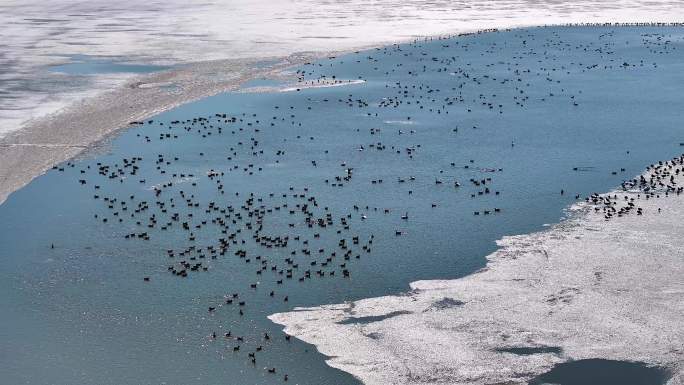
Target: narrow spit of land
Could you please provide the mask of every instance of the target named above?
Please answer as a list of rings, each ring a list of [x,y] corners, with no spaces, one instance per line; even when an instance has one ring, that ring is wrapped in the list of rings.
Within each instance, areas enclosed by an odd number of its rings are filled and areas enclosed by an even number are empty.
[[[313,345],[329,358],[329,365],[351,373],[367,384],[417,384],[440,383],[463,384],[525,383],[561,362],[595,358],[640,362],[666,368],[671,374],[668,385],[684,384],[684,283],[681,278],[684,274],[684,209],[681,186],[684,181],[684,155],[670,161],[650,166],[643,175],[613,192],[592,196],[588,201],[572,206],[570,218],[545,231],[531,234],[507,237],[499,241],[500,250],[488,256],[488,266],[478,273],[456,280],[417,281],[411,284],[411,291],[403,295],[366,299],[350,303],[298,309],[270,316],[270,320],[285,326],[285,332]]]
[[[279,77],[286,68],[312,60],[318,56],[306,54],[298,54],[276,60],[270,66],[256,66],[262,59],[226,60],[197,63],[135,78],[122,87],[83,101],[53,115],[34,121],[24,128],[0,138],[0,205],[14,191],[22,187],[54,165],[77,156],[87,149],[92,148],[134,121],[141,120],[186,103],[223,92],[237,90],[241,84],[258,77]]]

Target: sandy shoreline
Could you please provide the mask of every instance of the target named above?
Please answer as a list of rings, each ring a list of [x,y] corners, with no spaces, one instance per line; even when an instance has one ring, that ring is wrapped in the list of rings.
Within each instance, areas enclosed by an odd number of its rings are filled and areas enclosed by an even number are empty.
[[[224,92],[234,91],[247,92],[289,92],[304,88],[333,87],[360,84],[360,80],[341,80],[328,84],[301,84],[293,74],[288,74],[287,70],[310,61],[332,56],[337,56],[382,45],[378,44],[339,51],[301,52],[285,57],[259,57],[244,59],[208,61],[182,65],[174,69],[133,77],[120,87],[80,101],[54,113],[32,120],[20,129],[0,137],[0,205],[12,194],[57,164],[74,158],[130,126],[131,122],[140,121],[182,105]],[[276,79],[282,82],[282,86],[240,88],[245,82],[260,78]],[[270,61],[268,65],[258,65]]]
[[[643,215],[632,213],[605,221],[601,204],[581,203],[571,207],[571,217],[547,230],[531,234],[506,237],[498,242],[500,249],[487,257],[487,267],[477,273],[455,280],[420,281],[411,283],[411,291],[402,295],[366,299],[349,303],[300,309],[270,316],[271,321],[285,326],[285,332],[313,345],[329,358],[327,364],[353,374],[367,384],[416,384],[439,383],[462,384],[524,383],[563,361],[594,358],[643,362],[668,368],[673,374],[669,385],[684,384],[684,281],[684,247],[683,196],[671,193],[667,197],[660,191],[660,198],[645,199],[644,191],[632,190],[628,192],[614,191],[603,196],[618,195],[614,205],[618,210],[626,205],[623,196],[634,198],[635,206],[643,208]],[[560,353],[517,355],[500,350],[519,347],[549,347],[562,349]],[[678,172],[674,178],[677,187],[684,182],[684,175]],[[682,171],[681,157],[676,167]]]
[[[255,65],[266,58],[204,62],[187,65],[171,70],[134,78],[121,87],[75,104],[59,112],[34,121],[20,130],[12,132],[0,139],[0,205],[13,192],[22,187],[54,165],[72,158],[91,148],[117,132],[128,127],[130,122],[142,120],[180,105],[219,93],[238,89],[241,84],[259,77],[282,77],[283,70],[316,58],[323,54],[297,54],[278,59],[272,65],[261,67]]]

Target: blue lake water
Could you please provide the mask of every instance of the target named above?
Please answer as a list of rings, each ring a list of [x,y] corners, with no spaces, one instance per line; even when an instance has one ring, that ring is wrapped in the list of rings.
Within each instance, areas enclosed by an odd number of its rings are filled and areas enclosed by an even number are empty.
[[[280,93],[226,93],[176,108],[130,128],[112,140],[106,152],[61,165],[12,195],[0,208],[0,334],[0,377],[8,383],[101,384],[271,384],[287,382],[302,384],[357,384],[350,375],[325,366],[324,357],[306,344],[286,338],[265,316],[300,306],[311,306],[405,291],[412,280],[462,277],[482,267],[501,236],[536,231],[563,218],[563,208],[589,193],[606,191],[641,172],[646,165],[681,153],[684,70],[682,28],[591,28],[523,29],[390,46],[317,62],[299,68],[304,79],[365,79],[363,84]]]
[[[87,75],[117,73],[129,73],[144,74],[169,69],[169,66],[129,63],[113,59],[108,59],[100,57],[96,57],[87,55],[69,55],[70,62],[50,67],[50,71],[63,73],[71,75]]]
[[[549,371],[530,381],[530,385],[554,384],[565,385],[658,385],[665,384],[672,375],[667,370],[656,367],[650,367],[642,363],[627,362],[598,359],[590,359],[567,362],[557,365]]]

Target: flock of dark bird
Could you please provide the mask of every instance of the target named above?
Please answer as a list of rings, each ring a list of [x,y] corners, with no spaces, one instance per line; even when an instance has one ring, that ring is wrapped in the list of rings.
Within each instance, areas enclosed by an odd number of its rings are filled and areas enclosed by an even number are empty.
[[[395,119],[398,112],[405,117],[396,125],[355,130],[360,139],[351,150],[361,157],[372,152],[387,165],[400,159],[408,162],[430,149],[416,141],[411,123],[416,114],[452,115],[454,124],[437,128],[446,136],[480,127],[459,127],[459,117],[477,110],[503,116],[511,109],[521,109],[553,100],[566,102],[569,108],[581,108],[583,92],[570,84],[559,84],[569,76],[594,71],[628,71],[632,68],[658,67],[654,60],[630,62],[621,58],[609,29],[592,41],[569,42],[562,39],[562,30],[554,29],[546,31],[522,30],[508,32],[508,39],[488,39],[484,48],[469,36],[419,40],[303,65],[296,73],[297,90],[306,94],[306,87],[362,80],[375,84],[382,81],[383,95],[379,100],[351,93],[357,85],[338,88],[339,98],[307,96],[305,106],[275,105],[266,113],[223,113],[168,121],[150,120],[132,123],[141,148],[150,143],[163,143],[167,153],[121,157],[115,161],[95,160],[92,164],[67,162],[66,167],[82,167],[78,180],[104,208],[93,215],[95,221],[114,226],[122,238],[134,243],[155,239],[168,244],[164,254],[168,276],[180,279],[209,274],[220,260],[236,260],[253,273],[252,281],[243,287],[228,287],[221,300],[208,303],[206,311],[216,316],[244,317],[255,295],[267,296],[273,301],[288,302],[288,286],[312,280],[350,279],[355,265],[372,255],[375,234],[354,229],[372,213],[394,215],[408,222],[411,214],[390,204],[380,208],[358,202],[342,213],[327,207],[322,197],[328,189],[341,189],[352,183],[385,186],[415,197],[418,184],[424,188],[449,188],[473,198],[502,194],[494,179],[505,168],[480,165],[473,159],[440,161],[429,174],[412,175],[397,167],[391,180],[356,178],[359,163],[348,163],[314,135],[301,134],[285,137],[308,123],[303,116],[313,116],[321,109],[352,109],[360,116]],[[321,175],[316,185],[294,185],[272,192],[257,188],[252,191],[235,191],[235,177],[253,178],[286,161],[295,148],[304,148],[309,166],[300,172]],[[684,156],[649,167],[650,178],[641,177],[623,182],[624,190],[639,188],[647,199],[683,191],[672,177],[683,172]],[[249,335],[215,330],[207,332],[209,342],[222,342],[236,355],[243,356],[256,367],[260,355],[276,338],[289,342],[289,336],[275,337],[262,330]],[[632,213],[643,214],[634,198],[593,194],[585,199],[608,219]],[[652,31],[641,35],[641,42],[654,56],[671,53],[675,47],[666,35]],[[484,68],[475,68],[467,59],[473,52],[490,59]],[[472,213],[477,216],[504,214],[504,207],[485,207]],[[402,229],[380,229],[378,236],[403,236]],[[453,177],[453,169],[473,171],[470,178],[462,180]],[[287,381],[289,376],[271,365],[263,368]],[[164,275],[147,274],[139,278],[152,284]],[[355,63],[371,73],[352,75]],[[426,209],[438,209],[440,202],[424,202]],[[512,58],[501,54],[515,45]],[[564,55],[572,55],[573,61],[562,60]],[[183,149],[185,140],[194,144]],[[390,140],[385,131],[395,135]]]
[[[634,213],[637,215],[643,215],[644,213],[641,207],[637,206],[638,202],[642,197],[646,200],[672,194],[679,195],[684,193],[684,187],[677,185],[677,180],[680,175],[684,175],[684,154],[667,161],[660,161],[647,167],[645,173],[636,178],[623,182],[621,185],[622,190],[630,193],[623,196],[621,201],[617,194],[609,195],[593,194],[585,200],[593,205],[593,210],[604,215],[606,220]]]

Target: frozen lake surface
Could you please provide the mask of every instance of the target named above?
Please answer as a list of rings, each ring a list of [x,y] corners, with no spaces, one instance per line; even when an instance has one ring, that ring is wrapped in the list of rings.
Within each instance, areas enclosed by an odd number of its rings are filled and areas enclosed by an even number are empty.
[[[346,49],[410,39],[414,37],[489,28],[576,22],[676,21],[683,14],[681,1],[665,0],[644,2],[635,0],[605,1],[601,0],[545,1],[510,0],[441,1],[360,1],[287,0],[274,2],[265,0],[231,0],[190,3],[178,0],[137,2],[133,1],[102,1],[55,0],[51,1],[7,1],[0,5],[0,22],[3,26],[0,55],[0,137],[50,113],[58,111],[78,101],[122,85],[134,75],[129,73],[105,74],[87,78],[51,73],[50,66],[68,63],[66,56],[81,54],[136,63],[169,65],[209,60],[282,56],[301,51],[325,51]]]

